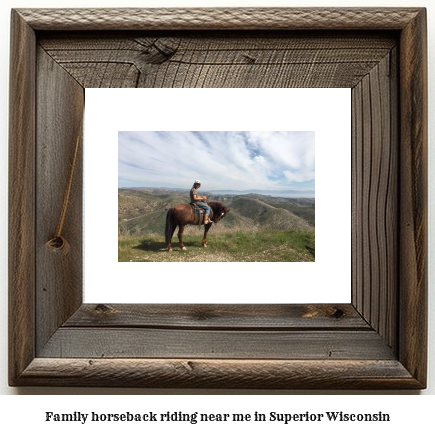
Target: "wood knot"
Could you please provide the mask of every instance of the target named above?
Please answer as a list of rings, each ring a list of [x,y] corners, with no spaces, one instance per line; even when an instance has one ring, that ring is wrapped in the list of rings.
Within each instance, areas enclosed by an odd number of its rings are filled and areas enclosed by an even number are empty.
[[[103,304],[99,304],[94,308],[94,312],[98,314],[107,314],[114,313],[115,311],[115,309],[114,309],[109,306]]]
[[[45,243],[45,247],[50,251],[54,253],[63,253],[61,254],[66,255],[68,254],[70,250],[70,246],[68,242],[64,237],[60,236],[55,236],[49,240]]]
[[[337,319],[341,319],[345,314],[345,313],[342,309],[338,308],[339,309],[335,309],[332,315],[333,317]]]
[[[248,54],[243,54],[243,56],[246,62],[250,64],[254,64],[256,62],[256,58],[253,57]]]
[[[218,314],[211,309],[201,309],[197,311],[191,316],[197,321],[209,321],[209,320],[219,316]]]
[[[172,45],[172,42],[173,41],[161,38],[153,41],[148,45],[142,53],[146,62],[152,64],[161,64],[169,60],[174,56],[178,49]]]

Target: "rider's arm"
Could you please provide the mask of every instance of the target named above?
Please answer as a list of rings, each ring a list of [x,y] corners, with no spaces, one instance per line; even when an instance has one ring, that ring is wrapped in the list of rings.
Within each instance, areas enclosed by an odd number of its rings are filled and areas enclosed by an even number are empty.
[[[205,198],[207,197],[203,196],[194,195],[194,200],[202,200],[207,199]]]

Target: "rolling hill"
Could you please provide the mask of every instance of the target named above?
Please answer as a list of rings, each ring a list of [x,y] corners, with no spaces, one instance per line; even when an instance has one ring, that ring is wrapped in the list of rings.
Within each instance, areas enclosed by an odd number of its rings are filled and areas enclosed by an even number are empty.
[[[236,195],[220,194],[216,195],[205,193],[211,200],[217,200],[222,202],[231,210],[221,222],[213,225],[213,232],[217,234],[221,233],[269,231],[299,231],[314,230],[315,214],[315,199],[291,198],[280,198],[258,194]],[[148,189],[140,190],[118,189],[118,235],[123,236],[144,236],[152,234],[163,234],[165,225],[167,211],[171,206],[189,202],[189,196],[187,191],[173,191],[162,189]],[[199,232],[197,226],[186,226],[186,234]]]

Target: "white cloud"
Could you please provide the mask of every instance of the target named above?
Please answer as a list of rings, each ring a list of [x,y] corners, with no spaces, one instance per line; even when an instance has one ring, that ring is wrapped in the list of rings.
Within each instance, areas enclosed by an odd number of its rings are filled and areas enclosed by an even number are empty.
[[[287,180],[291,182],[303,182],[310,181],[314,180],[315,173],[313,172],[300,172],[302,173],[296,172],[285,171],[283,172]]]
[[[133,132],[129,132],[119,132],[118,171],[120,186],[168,186],[190,187],[194,179],[198,178],[202,180],[204,189],[295,189],[297,183],[314,180],[314,132],[239,132],[235,131],[199,132],[180,131],[176,132]]]

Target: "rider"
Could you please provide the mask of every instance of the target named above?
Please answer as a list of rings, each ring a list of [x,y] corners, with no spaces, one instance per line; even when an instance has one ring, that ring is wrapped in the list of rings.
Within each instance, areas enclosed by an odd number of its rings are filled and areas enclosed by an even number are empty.
[[[199,189],[201,185],[201,183],[199,180],[195,180],[192,188],[190,191],[190,197],[191,203],[194,203],[205,210],[204,223],[204,225],[210,223],[209,216],[210,212],[210,208],[207,204],[203,202],[203,200],[207,200],[207,196],[198,196],[197,191],[198,187]]]

